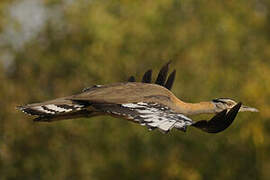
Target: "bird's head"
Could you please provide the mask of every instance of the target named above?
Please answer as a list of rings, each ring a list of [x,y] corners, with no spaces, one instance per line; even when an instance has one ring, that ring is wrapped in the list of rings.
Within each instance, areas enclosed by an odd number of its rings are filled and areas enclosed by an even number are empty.
[[[233,100],[228,98],[217,98],[211,101],[215,104],[215,106],[217,111],[219,112],[226,109],[230,110],[233,107],[238,103]],[[252,107],[244,106],[246,105],[241,105],[241,107],[239,111],[240,112],[247,112],[245,111],[254,112],[258,112],[258,109]]]

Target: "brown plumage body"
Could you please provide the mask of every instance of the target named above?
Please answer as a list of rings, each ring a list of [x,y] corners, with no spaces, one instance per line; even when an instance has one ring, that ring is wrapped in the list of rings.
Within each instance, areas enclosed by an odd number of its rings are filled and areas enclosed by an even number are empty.
[[[72,96],[71,99],[76,100],[86,100],[96,102],[112,103],[119,104],[139,102],[155,102],[166,106],[178,113],[186,115],[206,113],[214,113],[214,104],[210,102],[190,103],[186,103],[177,98],[172,92],[162,86],[155,84],[144,83],[136,82],[130,83],[120,83],[105,85],[87,92],[77,95]]]
[[[49,101],[42,102],[29,105],[29,107],[33,106],[33,107],[42,105],[51,104],[60,105],[64,104],[68,105],[72,105],[77,102],[90,102],[94,104],[124,104],[128,103],[149,102],[153,102],[158,103],[170,108],[175,112],[189,116],[190,115],[213,113],[215,112],[214,108],[214,104],[212,102],[186,103],[180,100],[170,91],[162,86],[155,84],[144,83],[136,82],[128,82],[126,83],[117,83],[108,85],[98,86],[94,86],[85,92],[78,94],[70,96],[60,98]],[[61,116],[50,119],[53,120],[57,120],[65,118],[76,118],[86,116],[86,113],[80,112],[69,112],[71,113],[66,113]],[[90,105],[87,109],[88,116],[106,115],[106,112],[101,112],[97,109]]]

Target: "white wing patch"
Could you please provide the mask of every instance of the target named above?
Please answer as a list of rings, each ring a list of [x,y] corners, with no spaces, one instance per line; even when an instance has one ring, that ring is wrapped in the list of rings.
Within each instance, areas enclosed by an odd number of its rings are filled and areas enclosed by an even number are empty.
[[[191,119],[181,114],[179,114],[175,112],[169,108],[163,105],[156,103],[152,103],[140,102],[138,103],[132,103],[122,104],[122,107],[127,108],[132,111],[135,112],[130,115],[135,121],[140,123],[141,125],[145,125],[151,130],[157,128],[161,130],[163,132],[167,132],[173,128],[174,127],[180,130],[181,130],[185,131],[186,127],[191,125],[193,123]]]
[[[81,110],[84,106],[85,105],[76,105],[78,104],[72,105],[61,105],[49,104],[45,104],[47,105],[43,105],[30,107],[24,106],[26,107],[20,107],[20,111],[21,110],[26,113],[32,115],[54,115],[64,113],[68,113],[73,111],[77,111]]]
[[[37,107],[32,108],[38,111],[46,113],[51,114],[52,112],[45,109],[41,106],[37,106]]]
[[[50,105],[45,105],[43,108],[45,107],[49,109],[60,113],[65,112],[69,112],[73,110],[71,109],[67,109],[59,107],[53,104],[48,104]]]

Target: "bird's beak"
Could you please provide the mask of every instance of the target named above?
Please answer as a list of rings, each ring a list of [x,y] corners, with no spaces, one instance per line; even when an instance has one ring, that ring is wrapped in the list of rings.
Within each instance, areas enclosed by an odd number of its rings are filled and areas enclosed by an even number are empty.
[[[246,111],[253,112],[259,112],[259,110],[255,108],[246,106],[244,105],[242,105],[239,111],[242,112],[248,112]]]

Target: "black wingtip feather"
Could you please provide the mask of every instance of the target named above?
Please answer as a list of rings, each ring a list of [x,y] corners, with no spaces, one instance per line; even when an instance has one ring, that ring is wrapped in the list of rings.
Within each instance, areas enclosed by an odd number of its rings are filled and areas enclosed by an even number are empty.
[[[223,131],[229,127],[232,123],[237,115],[241,107],[242,103],[240,102],[237,104],[227,113],[227,110],[223,110],[223,111],[217,114],[209,121],[204,120],[196,122],[192,126],[196,127],[206,132],[211,133],[218,133]]]
[[[143,77],[142,82],[145,83],[151,83],[152,75],[152,70],[151,69],[147,71],[146,71]]]
[[[135,82],[135,78],[136,77],[132,76],[128,79],[128,82]]]
[[[171,90],[172,87],[175,79],[176,71],[175,69],[169,76],[167,82],[166,81],[165,87],[170,90]]]
[[[170,65],[172,61],[171,60],[165,64],[161,69],[159,72],[158,76],[155,82],[155,84],[157,84],[165,87],[169,90],[171,90],[172,87],[175,79],[176,71],[175,69],[169,76],[168,79],[167,78],[168,71],[169,69],[169,65]],[[142,79],[142,82],[145,83],[151,83],[152,81],[152,71],[151,69],[147,71],[146,71]],[[131,76],[128,80],[128,82],[136,82],[136,81],[134,77],[135,76]],[[166,80],[167,79],[167,82]]]
[[[169,62],[164,65],[161,69],[159,73],[155,83],[160,85],[163,86],[166,80],[169,67],[169,66],[171,62],[170,60]]]

